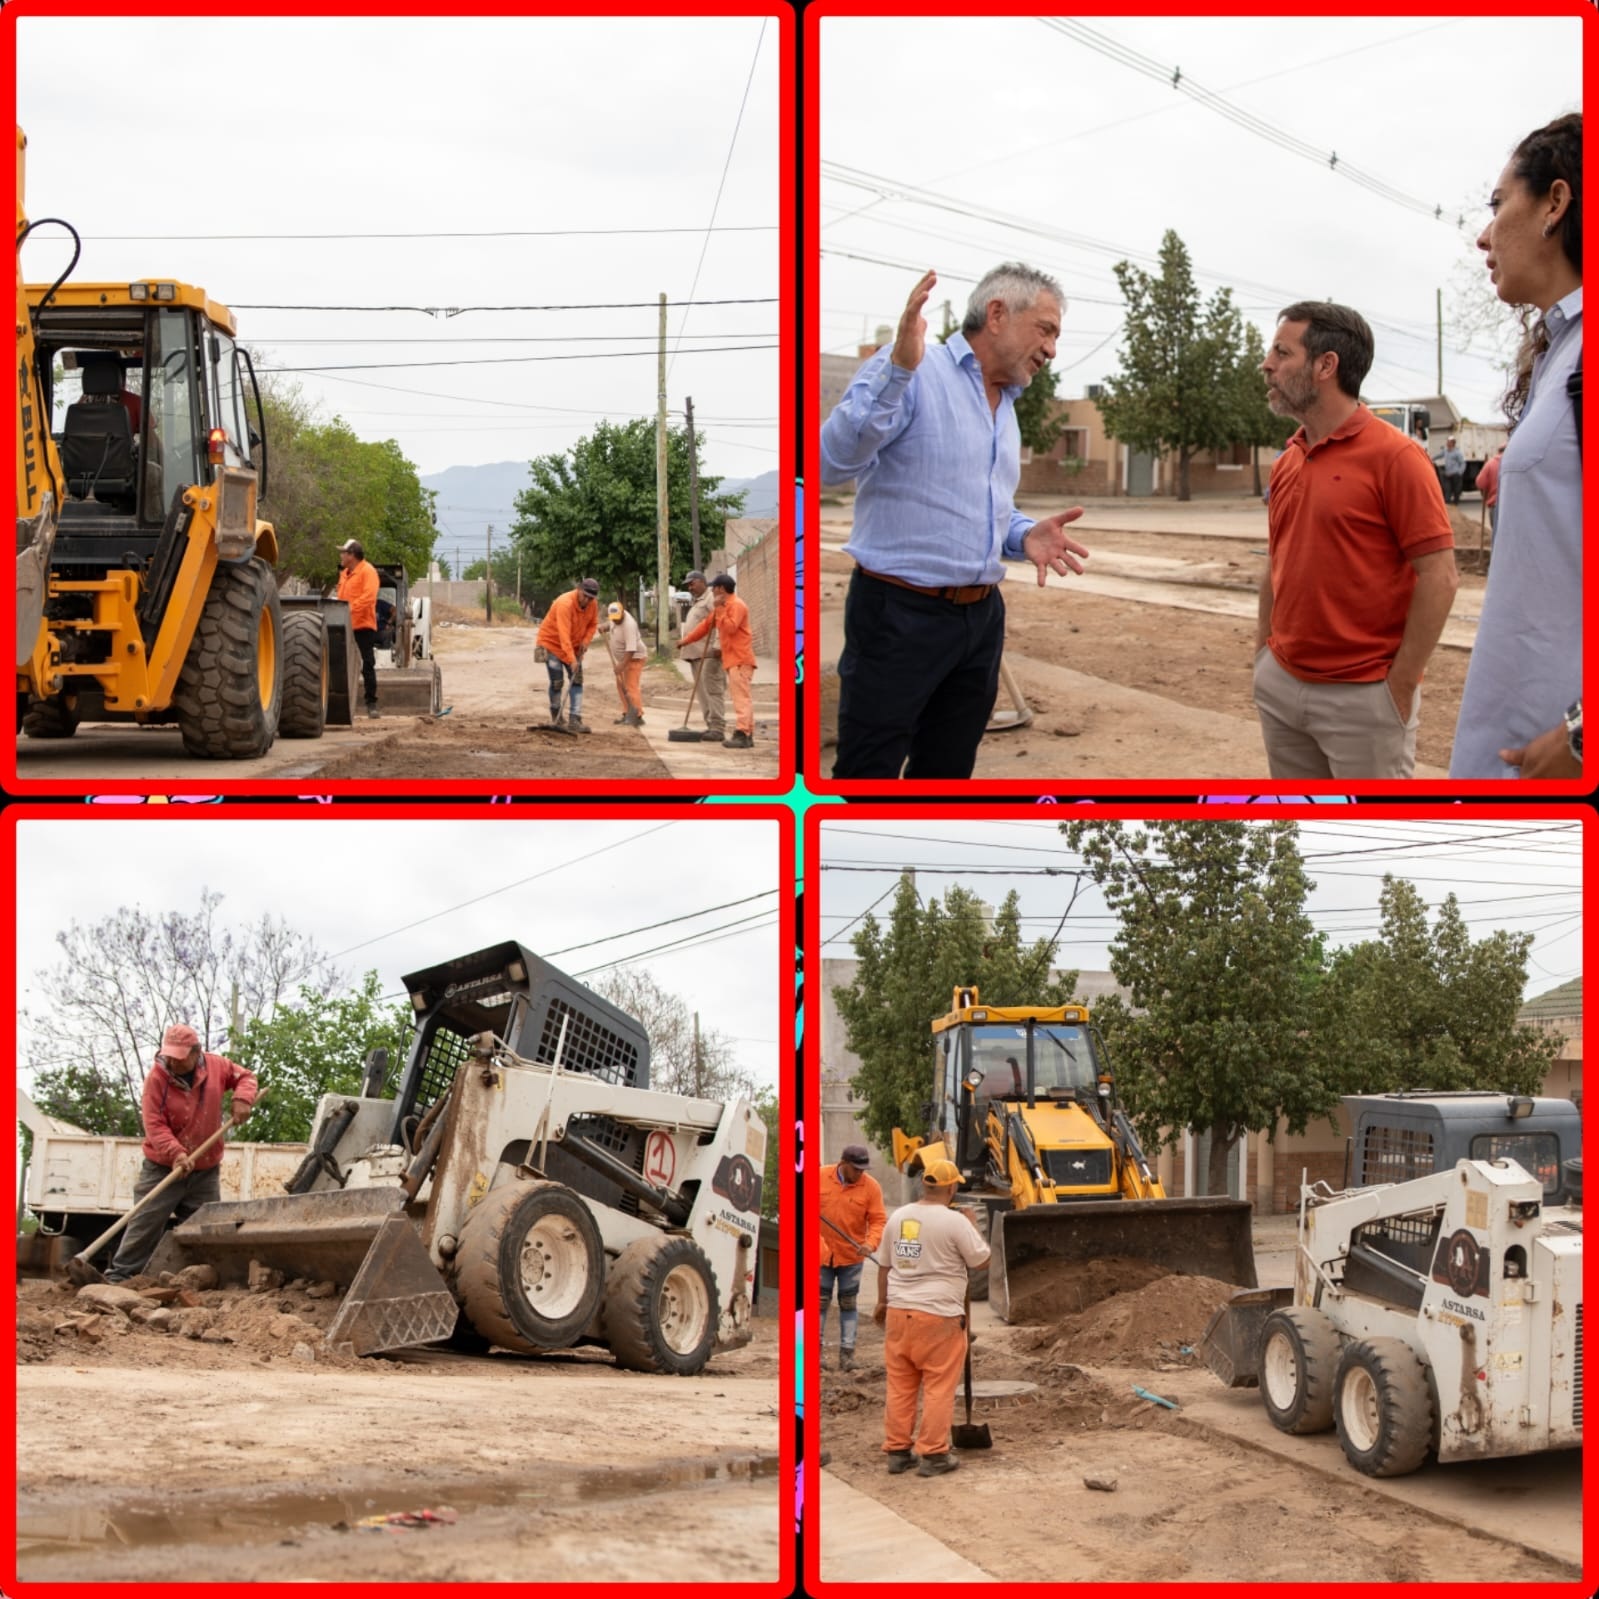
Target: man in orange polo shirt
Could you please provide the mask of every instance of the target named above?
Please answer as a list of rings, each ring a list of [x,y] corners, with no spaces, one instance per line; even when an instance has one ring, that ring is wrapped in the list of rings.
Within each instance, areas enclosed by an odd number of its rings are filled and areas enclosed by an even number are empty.
[[[375,650],[377,635],[376,605],[380,586],[379,573],[365,558],[363,546],[353,538],[340,547],[338,557],[340,570],[335,597],[349,603],[351,630],[360,657],[367,715],[373,718],[380,716],[375,668]]]
[[[756,666],[748,608],[736,595],[736,581],[725,572],[712,579],[711,588],[715,596],[712,612],[693,629],[684,633],[679,642],[679,649],[704,637],[714,628],[719,638],[721,658],[734,711],[735,731],[722,739],[724,747],[742,749],[753,748],[754,718],[750,686]]]
[[[1438,642],[1458,585],[1452,529],[1433,465],[1419,443],[1374,418],[1358,398],[1375,349],[1370,327],[1356,311],[1327,302],[1300,302],[1285,308],[1262,367],[1272,410],[1302,422],[1272,469],[1269,494],[1269,565],[1260,588],[1253,691],[1273,778],[1407,778],[1413,775],[1423,669]]]
[[[857,1299],[865,1258],[879,1243],[887,1217],[880,1185],[866,1171],[870,1156],[866,1145],[852,1144],[844,1147],[836,1164],[823,1166],[820,1175],[820,1335],[824,1345],[827,1311],[836,1287],[840,1316],[840,1370],[853,1367],[858,1320]]]

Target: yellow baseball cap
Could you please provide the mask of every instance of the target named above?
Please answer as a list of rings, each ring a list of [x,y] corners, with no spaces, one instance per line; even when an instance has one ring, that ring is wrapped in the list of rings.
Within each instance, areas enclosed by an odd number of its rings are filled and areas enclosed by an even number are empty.
[[[923,1164],[923,1181],[930,1185],[939,1187],[956,1186],[961,1180],[961,1175],[957,1166],[947,1159],[936,1159]]]

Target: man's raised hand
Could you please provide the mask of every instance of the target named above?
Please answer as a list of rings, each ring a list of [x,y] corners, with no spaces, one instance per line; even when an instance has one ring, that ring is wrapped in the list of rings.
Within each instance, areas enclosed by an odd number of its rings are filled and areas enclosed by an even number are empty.
[[[1064,512],[1036,521],[1023,538],[1023,550],[1025,557],[1033,562],[1037,570],[1039,586],[1045,586],[1049,571],[1065,577],[1070,572],[1083,573],[1082,560],[1090,557],[1088,549],[1068,537],[1064,530],[1066,524],[1075,521],[1084,514],[1082,507],[1074,507]]]
[[[891,354],[892,365],[913,372],[919,365],[925,352],[927,323],[923,312],[937,280],[935,271],[929,270],[918,282],[909,299],[900,320]]]

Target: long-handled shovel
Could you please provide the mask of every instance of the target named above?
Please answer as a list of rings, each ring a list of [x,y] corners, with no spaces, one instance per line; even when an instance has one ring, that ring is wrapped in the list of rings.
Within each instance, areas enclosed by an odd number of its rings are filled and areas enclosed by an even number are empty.
[[[535,723],[526,725],[526,731],[531,732],[553,733],[564,736],[577,737],[579,732],[569,725],[568,709],[572,682],[571,672],[564,674],[565,685],[556,719],[546,723]]]
[[[68,1280],[75,1286],[106,1282],[105,1276],[90,1263],[91,1257],[126,1227],[133,1217],[150,1204],[165,1190],[188,1173],[182,1173],[174,1169],[167,1178],[158,1183],[148,1194],[121,1217],[103,1234],[77,1255],[66,1262],[65,1271]],[[222,1140],[232,1124],[226,1121],[218,1130],[190,1153],[191,1161]]]
[[[703,740],[704,735],[701,730],[690,730],[687,725],[698,698],[700,675],[704,662],[704,655],[696,659],[693,683],[689,705],[686,710],[682,726],[668,730],[668,740],[675,742],[698,742]]]
[[[965,1423],[951,1425],[951,1443],[954,1448],[962,1450],[980,1450],[992,1448],[992,1439],[988,1424],[972,1424],[972,1374],[970,1320],[970,1298],[968,1293],[963,1320],[965,1324],[966,1346],[964,1372],[965,1406]]]

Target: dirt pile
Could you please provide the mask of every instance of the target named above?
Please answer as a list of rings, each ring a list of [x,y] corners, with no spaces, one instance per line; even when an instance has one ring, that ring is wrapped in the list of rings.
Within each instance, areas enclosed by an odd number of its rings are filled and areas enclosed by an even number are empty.
[[[1029,1301],[1027,1319],[1036,1329],[1024,1335],[1024,1346],[1043,1352],[1044,1364],[1135,1365],[1196,1364],[1196,1347],[1212,1314],[1237,1288],[1232,1284],[1206,1277],[1167,1274],[1145,1261],[1107,1258],[1068,1268],[1053,1266],[1056,1281],[1046,1290],[1042,1285]],[[1054,1316],[1041,1313],[1040,1305],[1062,1307]]]

